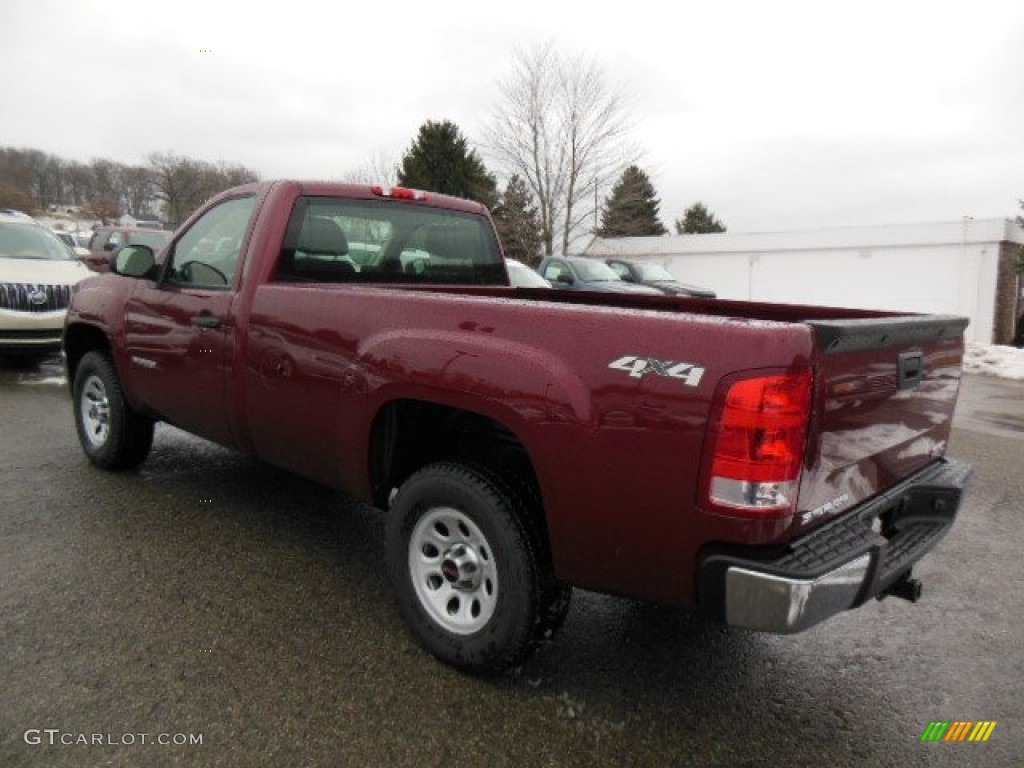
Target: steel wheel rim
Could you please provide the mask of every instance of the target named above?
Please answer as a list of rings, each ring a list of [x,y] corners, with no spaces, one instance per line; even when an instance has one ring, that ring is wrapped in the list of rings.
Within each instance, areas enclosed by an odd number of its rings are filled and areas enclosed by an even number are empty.
[[[436,507],[428,510],[417,523],[410,537],[408,555],[409,571],[419,603],[433,620],[449,632],[462,635],[472,634],[484,628],[493,615],[499,594],[497,569],[492,547],[477,525],[461,511],[448,507]]]
[[[105,385],[97,375],[90,375],[83,384],[80,405],[80,416],[84,434],[92,447],[102,447],[108,439],[110,430],[110,405]]]

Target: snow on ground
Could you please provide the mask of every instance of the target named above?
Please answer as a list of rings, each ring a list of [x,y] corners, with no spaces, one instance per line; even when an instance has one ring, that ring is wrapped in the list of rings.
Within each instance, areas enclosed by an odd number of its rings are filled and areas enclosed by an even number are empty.
[[[1006,346],[986,345],[973,342],[967,342],[964,360],[964,371],[970,373],[980,373],[1008,379],[1024,380],[1024,348],[1018,348]]]

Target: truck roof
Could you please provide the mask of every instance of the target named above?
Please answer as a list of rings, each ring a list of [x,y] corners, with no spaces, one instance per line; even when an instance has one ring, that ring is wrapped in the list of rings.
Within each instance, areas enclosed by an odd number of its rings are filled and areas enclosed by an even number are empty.
[[[217,198],[242,191],[250,191],[260,195],[277,185],[293,184],[298,186],[302,195],[340,197],[371,200],[390,199],[390,191],[409,188],[381,185],[355,184],[308,180],[286,179],[277,179],[252,183],[233,188],[221,193]],[[410,202],[427,206],[480,214],[486,212],[487,208],[481,203],[432,191],[409,190],[419,194],[414,198],[402,198],[403,202]],[[386,193],[374,192],[379,189],[383,189]]]

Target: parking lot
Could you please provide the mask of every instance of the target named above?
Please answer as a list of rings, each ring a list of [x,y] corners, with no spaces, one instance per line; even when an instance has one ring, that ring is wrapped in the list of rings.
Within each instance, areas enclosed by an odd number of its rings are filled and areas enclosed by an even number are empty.
[[[1024,565],[1020,554],[1024,536],[1024,383],[967,377],[949,453],[975,464],[975,482],[955,529],[914,572],[924,583],[924,600],[916,605],[893,599],[867,605],[802,635],[779,637],[731,630],[669,610],[578,591],[566,627],[517,676],[495,680],[467,677],[440,665],[415,645],[397,616],[384,572],[380,514],[337,494],[168,428],[158,428],[154,452],[138,473],[111,474],[92,469],[78,448],[59,360],[38,367],[0,363],[0,699],[0,766],[619,766],[1018,766],[1024,751]],[[924,728],[936,720],[997,721],[986,743],[921,743]]]

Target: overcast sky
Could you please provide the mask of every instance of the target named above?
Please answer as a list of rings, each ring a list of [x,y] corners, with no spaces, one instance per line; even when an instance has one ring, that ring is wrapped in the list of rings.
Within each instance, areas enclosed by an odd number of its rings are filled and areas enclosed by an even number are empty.
[[[514,52],[551,41],[560,52],[594,58],[610,81],[633,96],[634,137],[662,203],[662,219],[668,227],[693,201],[703,201],[736,232],[1015,216],[1024,193],[1024,4],[1018,0],[843,2],[546,2],[383,1],[192,2],[5,0],[0,16],[0,146],[29,147],[83,162],[98,157],[141,164],[149,152],[169,150],[203,160],[245,164],[265,177],[339,179],[381,155],[398,160],[425,120],[453,120],[472,142],[480,141],[499,96],[498,81],[510,72]]]

